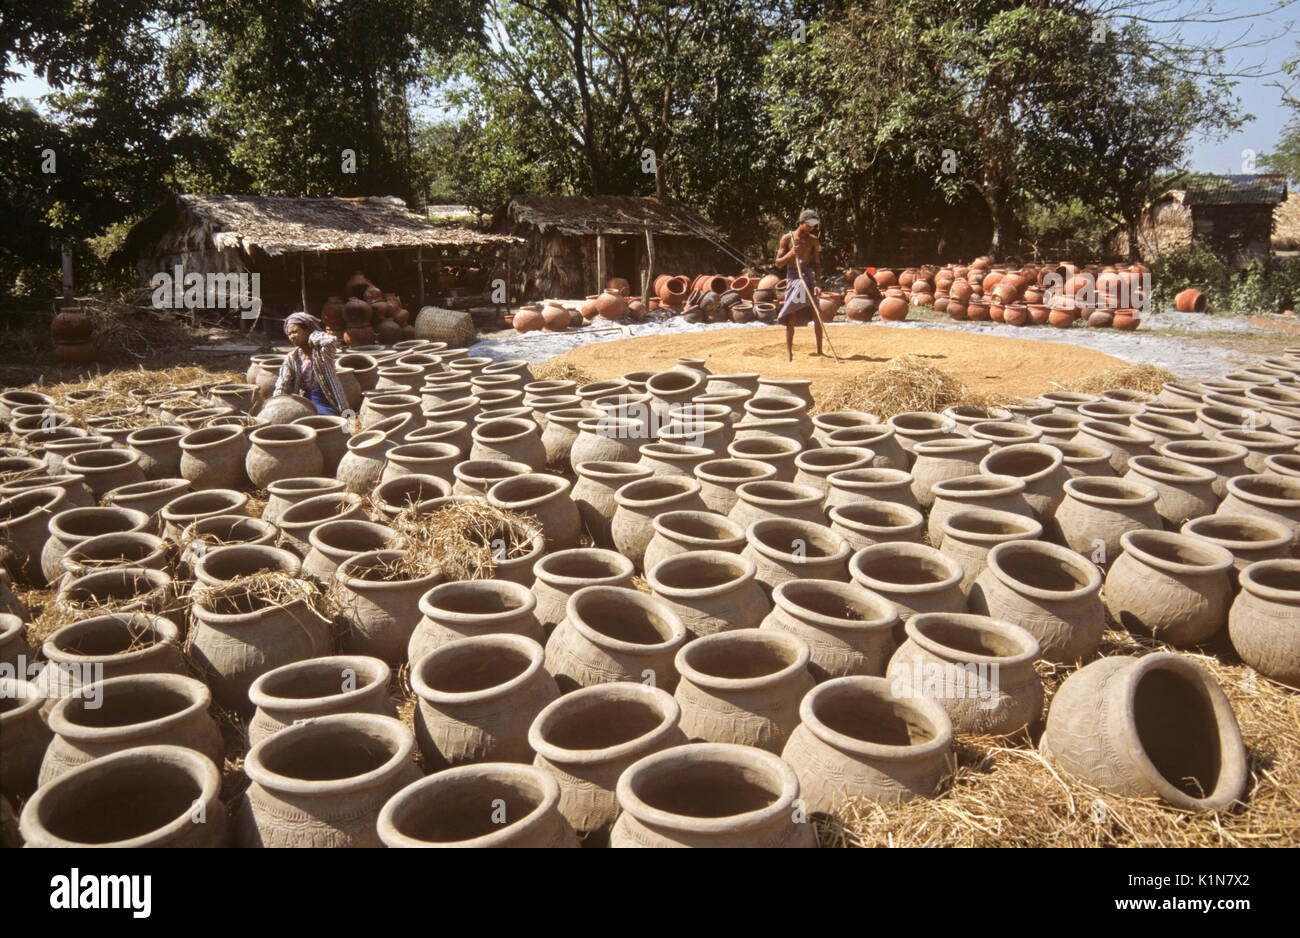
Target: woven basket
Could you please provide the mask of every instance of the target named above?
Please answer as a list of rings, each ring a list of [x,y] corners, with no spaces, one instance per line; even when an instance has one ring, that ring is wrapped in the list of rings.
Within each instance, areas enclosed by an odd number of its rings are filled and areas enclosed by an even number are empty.
[[[421,339],[445,342],[451,347],[471,345],[477,334],[471,315],[465,312],[426,306],[421,309],[414,323],[416,338]]]

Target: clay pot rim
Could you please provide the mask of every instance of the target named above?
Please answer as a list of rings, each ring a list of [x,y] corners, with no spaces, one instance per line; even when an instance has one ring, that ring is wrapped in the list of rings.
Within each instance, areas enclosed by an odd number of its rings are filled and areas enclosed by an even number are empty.
[[[478,409],[480,402],[478,395],[471,395],[467,397],[459,398],[430,407],[421,411],[426,420],[426,425],[437,422],[446,422],[445,418],[457,418],[461,415]]]
[[[0,486],[0,501],[9,498],[37,489],[48,488],[57,488],[65,490],[74,485],[84,485],[85,477],[77,473],[61,473],[53,476],[35,477],[27,479],[15,479]],[[110,504],[103,507],[119,507]]]
[[[429,421],[422,427],[410,432],[405,439],[409,442],[436,442],[444,436],[454,436],[462,432],[471,425],[466,421],[460,420],[452,420],[448,421]],[[411,438],[417,436],[421,436],[417,441]],[[429,438],[432,433],[440,436]]]
[[[850,410],[828,411],[810,416],[815,428],[832,432],[841,429],[854,429],[860,427],[873,427],[880,426],[879,416],[868,412]],[[830,421],[840,421],[842,418],[845,422],[827,422]]]
[[[348,514],[357,510],[362,505],[361,496],[345,491],[338,491],[313,496],[300,500],[284,509],[275,523],[282,529],[288,528],[293,531],[311,531],[303,525],[315,527],[337,520],[344,520]],[[335,506],[334,513],[323,517],[314,517],[301,522],[292,517],[286,521],[286,516],[294,512],[301,514],[306,513],[318,503],[323,505],[325,499],[333,499]]]
[[[995,545],[1011,540],[1038,540],[1042,538],[1043,526],[1036,518],[1001,510],[973,506],[959,509],[943,519],[941,526],[944,538],[951,536],[962,542]],[[1012,532],[992,532],[972,531],[958,527],[954,520],[960,521],[972,517],[979,517],[989,521],[1002,521],[1007,527],[1023,526],[1024,530]]]
[[[484,496],[489,486],[474,484],[477,483],[498,482],[515,475],[530,474],[534,471],[528,464],[512,460],[486,458],[480,459],[462,460],[453,467],[453,477],[463,483],[484,489]],[[501,466],[511,471],[511,475],[478,476],[470,474],[479,471],[486,466]]]
[[[449,846],[454,847],[492,847],[501,846],[541,823],[546,816],[558,810],[560,791],[558,782],[548,773],[528,764],[495,762],[465,765],[443,770],[424,777],[404,787],[390,798],[381,809],[376,824],[378,834],[385,845],[391,847]],[[398,825],[398,813],[425,796],[426,790],[455,786],[464,780],[488,775],[517,787],[528,786],[531,793],[541,791],[536,806],[525,815],[488,834],[459,841],[425,841],[403,834]]]
[[[267,493],[273,497],[282,497],[300,494],[307,491],[313,492],[312,498],[317,495],[336,494],[343,492],[345,487],[343,483],[334,478],[319,476],[317,477],[296,477],[274,481],[267,485]]]
[[[133,593],[130,597],[116,598],[112,601],[123,611],[137,611],[141,600],[161,590],[169,590],[173,584],[173,577],[164,571],[129,565],[117,567],[100,568],[71,580],[61,592],[62,598],[70,597],[74,589],[83,588],[102,580],[107,581],[119,580],[125,584],[133,584],[137,585],[141,582],[151,584],[148,589]]]
[[[796,567],[811,565],[838,564],[846,561],[852,553],[852,549],[846,539],[824,524],[801,521],[794,519],[777,517],[759,519],[748,526],[746,533],[747,547],[768,559],[777,561],[785,565]],[[780,527],[803,533],[798,537],[812,546],[815,542],[823,552],[822,556],[800,556],[774,548],[762,537],[770,530]],[[837,541],[839,546],[831,547]]]
[[[698,498],[702,488],[700,481],[691,477],[677,475],[657,476],[628,482],[614,491],[614,499],[617,506],[633,511],[640,511],[645,509],[666,506],[684,499]],[[637,497],[641,491],[640,487],[651,485],[678,486],[677,492],[651,498]]]
[[[97,758],[69,770],[56,779],[37,789],[25,806],[20,819],[20,827],[26,840],[32,840],[31,828],[36,825],[41,833],[40,839],[53,846],[72,847],[115,847],[120,848],[145,847],[182,833],[191,823],[192,806],[188,805],[170,822],[129,839],[103,843],[84,843],[65,839],[54,834],[46,825],[51,803],[56,810],[70,791],[76,791],[77,785],[92,784],[106,773],[131,773],[133,768],[157,769],[160,762],[171,768],[179,768],[198,784],[200,792],[196,800],[204,804],[214,803],[218,799],[221,785],[220,769],[209,758],[196,750],[174,745],[151,745],[131,748]]]
[[[622,554],[609,549],[593,547],[578,547],[546,554],[537,560],[534,571],[537,580],[566,592],[572,592],[586,585],[614,585],[627,582],[635,575],[636,569],[632,561]],[[579,558],[592,562],[604,563],[613,568],[606,577],[574,576],[552,571],[549,567]]]
[[[535,411],[540,410],[547,411],[551,410],[572,409],[583,401],[575,394],[558,394],[542,394],[530,396],[526,395],[524,399],[527,406]]]
[[[537,472],[528,472],[500,480],[489,487],[485,494],[489,504],[507,510],[523,512],[557,500],[562,500],[571,495],[573,483],[561,476]],[[502,490],[522,485],[546,486],[549,490],[523,499],[508,500],[508,491]]]
[[[372,428],[357,433],[349,438],[346,445],[349,452],[369,457],[369,453],[377,449],[389,441],[386,433],[380,430]]]
[[[1055,603],[1083,600],[1098,593],[1103,583],[1103,578],[1098,567],[1076,552],[1057,544],[1041,540],[1012,540],[996,545],[990,550],[986,560],[987,569],[1006,587],[1017,594]],[[1017,553],[1033,554],[1040,565],[1045,557],[1055,561],[1058,566],[1065,566],[1076,572],[1081,573],[1086,581],[1083,585],[1067,590],[1052,590],[1031,585],[1011,575],[1002,565],[1002,557]]]
[[[289,573],[293,578],[301,575],[301,559],[291,551],[268,543],[247,543],[245,544],[226,544],[208,550],[194,562],[194,575],[197,583],[217,588],[234,581],[221,579],[208,573],[208,564],[211,559],[229,551],[239,551],[264,557],[269,563],[263,569]]]
[[[194,452],[201,452],[211,450],[230,445],[245,436],[245,430],[244,426],[226,425],[210,426],[190,431],[180,438],[179,445],[183,451]],[[203,437],[196,440],[199,436]]]
[[[686,545],[699,545],[691,548],[691,552],[726,550],[722,545],[730,545],[741,549],[745,543],[745,528],[726,516],[709,510],[691,509],[679,509],[662,513],[650,519],[654,532],[673,542]],[[676,530],[671,526],[676,522],[685,518],[700,519],[714,526],[714,530],[720,533],[733,532],[730,536],[718,538],[703,538]]]
[[[793,419],[799,420],[797,415],[806,415],[808,405],[804,400],[786,396],[770,396],[766,397],[752,397],[744,403],[743,408],[746,414],[761,420],[774,419],[789,419],[794,415]]]
[[[50,634],[41,645],[41,652],[51,663],[64,663],[110,661],[116,664],[124,662],[129,665],[165,653],[165,646],[170,645],[179,650],[182,633],[180,627],[169,618],[151,613],[137,610],[115,612],[79,619],[61,627]],[[64,650],[67,642],[81,632],[91,631],[108,622],[123,624],[134,633],[134,626],[152,633],[155,640],[141,648],[109,655],[80,653]]]
[[[520,374],[526,370],[531,371],[530,364],[527,360],[516,358],[497,360],[483,366],[481,373],[485,375],[514,374]]]
[[[88,477],[113,473],[138,465],[142,457],[140,453],[133,450],[96,448],[98,449],[80,450],[69,454],[64,458],[63,465],[84,476]],[[82,460],[90,458],[96,458],[106,455],[112,457],[113,461],[107,465],[83,465]]]
[[[0,713],[0,726],[4,723],[17,722],[18,718],[29,715],[45,703],[47,698],[33,682],[18,678],[0,676],[0,694],[9,699],[22,699],[21,703],[15,708]]]
[[[1076,433],[1079,426],[1084,422],[1084,418],[1072,411],[1067,413],[1059,413],[1053,412],[1042,414],[1029,418],[1028,424],[1042,430],[1046,436],[1055,433],[1063,435]]]
[[[985,421],[970,426],[969,429],[974,439],[1003,444],[1002,448],[1012,445],[1023,445],[1037,442],[1045,435],[1043,429],[1009,421]]]
[[[740,588],[755,578],[757,571],[754,561],[741,554],[719,549],[698,549],[665,558],[644,574],[654,594],[668,599],[693,600],[720,596]],[[679,565],[686,562],[717,567],[727,567],[735,574],[732,579],[726,582],[703,587],[671,587],[663,582],[660,571],[668,565]]]
[[[1168,419],[1175,419],[1194,424],[1197,407],[1189,404],[1170,403],[1159,400],[1146,403],[1143,417],[1159,416]]]
[[[61,565],[66,574],[71,574],[74,578],[80,575],[78,563],[84,553],[97,547],[111,539],[125,538],[129,539],[140,538],[152,549],[144,557],[131,561],[128,565],[139,566],[155,564],[161,569],[170,551],[170,543],[150,531],[142,530],[127,531],[110,532],[83,539],[71,546],[61,559]],[[84,572],[89,572],[89,568],[85,568]]]
[[[945,499],[963,502],[986,499],[994,499],[1022,494],[1027,490],[1026,478],[990,473],[982,471],[954,478],[944,479],[934,483],[931,488],[934,500]],[[958,484],[966,486],[978,484],[979,488],[958,488]]]
[[[427,462],[431,460],[444,461],[451,459],[459,459],[461,452],[460,448],[452,444],[435,441],[418,441],[413,443],[407,442],[394,447],[387,452],[388,461]]]
[[[620,681],[579,688],[552,701],[540,710],[528,730],[528,744],[541,759],[556,765],[595,765],[621,762],[638,753],[652,748],[657,749],[675,736],[682,709],[674,697],[661,689],[636,682]],[[606,698],[610,700],[643,702],[660,716],[660,724],[634,738],[602,749],[567,749],[550,742],[544,734],[571,708],[581,708],[591,698]]]
[[[190,431],[177,424],[163,424],[138,428],[127,435],[126,441],[129,446],[137,448],[141,445],[158,445],[177,442]]]
[[[740,458],[757,459],[761,461],[768,461],[774,459],[788,459],[792,461],[798,453],[803,450],[802,444],[791,439],[778,436],[764,436],[735,440],[728,445],[727,452],[732,458]],[[742,452],[736,452],[736,447],[752,443],[761,443],[765,445],[776,447],[778,451],[761,454],[763,459],[756,455],[747,455]]]
[[[218,514],[236,513],[246,507],[250,498],[249,494],[230,489],[205,489],[196,491],[189,491],[171,500],[160,509],[160,516],[165,522],[183,527],[201,517]],[[184,512],[188,505],[177,506],[179,502],[186,500],[198,503],[215,496],[224,499],[227,503],[214,509]]]
[[[1202,435],[1193,422],[1167,414],[1146,411],[1132,417],[1132,424],[1145,432],[1152,433],[1158,432],[1162,435],[1174,438],[1181,437],[1189,439],[1200,439]]]
[[[621,479],[620,485],[630,481],[637,481],[654,476],[654,470],[642,467],[637,463],[610,461],[584,461],[575,466],[575,473],[581,478],[602,482]]]
[[[252,430],[248,435],[249,445],[264,449],[277,449],[308,445],[316,446],[317,431],[311,427],[293,423],[287,424],[273,424]],[[289,437],[278,439],[273,438],[287,433]]]
[[[441,570],[436,567],[422,575],[399,580],[372,580],[353,576],[351,570],[375,560],[396,560],[405,555],[404,551],[392,548],[379,548],[350,555],[337,566],[334,576],[335,581],[348,590],[355,593],[389,593],[416,588],[426,588],[426,584],[431,584],[442,578]]]
[[[68,508],[55,514],[49,519],[48,531],[50,538],[57,538],[66,543],[77,542],[106,533],[124,533],[130,531],[140,531],[148,528],[151,516],[147,513],[132,508],[97,506]],[[94,534],[84,535],[68,532],[67,525],[87,518],[119,519],[124,523],[128,523],[133,526],[120,528],[110,531],[98,531]]]
[[[626,417],[612,416],[594,407],[556,409],[547,414],[548,423],[554,421],[563,426],[576,427],[578,433],[589,433],[609,438],[608,430],[631,430],[640,427],[640,422]],[[643,438],[631,433],[615,435],[615,438]]]
[[[258,676],[249,687],[248,696],[254,707],[275,713],[314,712],[325,707],[334,707],[361,700],[375,693],[377,687],[385,691],[391,676],[391,667],[381,659],[362,655],[332,655],[299,660],[277,667]],[[366,681],[352,690],[316,697],[279,697],[267,691],[266,687],[290,674],[336,665],[340,669],[349,668]]]
[[[1156,446],[1156,452],[1161,455],[1191,464],[1200,465],[1219,465],[1244,459],[1249,451],[1239,444],[1214,440],[1187,440],[1183,441],[1174,441]],[[1186,448],[1185,444],[1190,444],[1200,449],[1217,448],[1221,451],[1217,456],[1182,454],[1175,447]]]
[[[1106,417],[1124,417],[1130,419],[1143,413],[1142,405],[1110,399],[1103,398],[1097,401],[1081,404],[1077,410],[1079,414],[1093,420],[1100,420],[1104,422],[1118,422],[1105,420]]]
[[[565,620],[585,639],[597,647],[627,654],[646,656],[673,650],[689,640],[689,633],[677,613],[661,600],[629,588],[613,586],[587,586],[571,594],[566,604]],[[667,622],[671,636],[657,643],[646,644],[630,642],[612,637],[588,625],[578,608],[587,602],[600,597],[624,601],[640,607],[652,617]]]
[[[989,422],[998,423],[1012,422],[1014,415],[1008,408],[996,405],[955,404],[947,407],[941,412],[941,416],[946,416],[958,423],[970,425]],[[978,410],[979,414],[970,413]],[[990,412],[997,415],[991,417]]]
[[[114,441],[111,437],[100,435],[85,434],[87,435],[48,440],[42,446],[47,452],[64,453],[74,453],[82,450],[101,449],[109,449]],[[175,425],[167,424],[142,429],[159,429],[163,427],[175,427]],[[185,432],[184,428],[176,427],[179,431],[178,437]]]
[[[1271,425],[1267,418],[1261,420],[1258,411],[1264,408],[1259,408],[1255,410],[1230,404],[1216,404],[1207,405],[1197,410],[1197,419],[1217,430],[1230,430],[1239,428],[1247,418],[1254,419],[1258,427],[1266,427]]]
[[[875,535],[889,535],[908,534],[920,531],[926,520],[924,515],[917,509],[903,503],[865,501],[834,506],[828,510],[832,531],[836,523],[855,533],[859,532]],[[845,510],[852,511],[860,507],[902,516],[895,525],[868,524],[846,516]]]
[[[1028,630],[1011,622],[980,614],[947,612],[917,613],[904,623],[905,634],[921,649],[942,660],[953,663],[995,664],[1000,668],[1013,668],[1030,667],[1041,653],[1041,644]],[[1017,654],[1004,655],[967,652],[945,645],[921,631],[923,627],[939,622],[943,622],[961,627],[989,632],[1010,640],[1022,649]]]
[[[871,462],[875,457],[875,452],[865,447],[852,446],[822,447],[804,450],[795,457],[795,464],[797,469],[811,475],[825,478],[839,471],[848,471],[858,468],[869,468]],[[817,459],[842,458],[840,463],[834,467],[814,465]]]
[[[790,632],[778,629],[739,629],[719,632],[697,638],[680,647],[675,657],[675,667],[681,679],[707,691],[716,691],[724,693],[740,693],[758,690],[796,678],[801,672],[807,673],[807,667],[811,659],[811,649],[807,642]],[[766,674],[747,678],[725,678],[702,671],[691,664],[690,658],[702,649],[712,645],[726,645],[732,643],[746,643],[779,647],[782,652],[793,652],[793,660],[776,670]]]
[[[1219,431],[1218,438],[1222,440],[1244,446],[1248,452],[1260,452],[1274,449],[1284,452],[1292,452],[1296,446],[1296,440],[1282,434],[1264,430],[1246,431],[1239,429],[1226,429]]]
[[[510,633],[491,633],[462,638],[434,647],[421,656],[410,668],[409,678],[412,691],[420,700],[439,707],[462,707],[474,704],[481,704],[507,697],[542,675],[549,680],[554,680],[544,669],[545,653],[543,646],[528,636]],[[528,659],[525,668],[518,674],[501,683],[471,691],[441,691],[429,685],[425,672],[432,662],[448,656],[456,657],[472,653],[497,657],[505,652],[516,652]]]
[[[343,559],[365,551],[357,551],[347,547],[339,547],[324,541],[323,536],[336,534],[341,527],[345,525],[354,530],[360,528],[378,536],[387,533],[385,543],[393,543],[398,536],[397,532],[389,526],[371,520],[365,517],[327,519],[316,524],[308,533],[306,539],[311,549],[317,551],[328,559],[341,563]]]
[[[1272,474],[1245,474],[1229,478],[1226,483],[1228,492],[1245,502],[1277,509],[1295,509],[1300,507],[1300,479]],[[1296,494],[1292,497],[1280,497],[1255,493],[1243,488],[1247,485],[1254,485],[1258,483],[1274,487],[1288,488]]]
[[[887,419],[887,425],[894,429],[896,434],[909,437],[918,437],[926,435],[947,434],[946,422],[941,415],[923,411],[898,413]],[[926,424],[924,426],[908,426],[904,423]]]
[[[1138,507],[1155,504],[1158,499],[1158,492],[1148,483],[1111,476],[1078,476],[1063,483],[1062,488],[1066,495],[1086,504],[1099,506]],[[1127,489],[1130,493],[1127,497],[1121,494],[1105,495],[1086,492],[1081,489],[1081,485],[1094,485],[1118,491]]]
[[[1156,455],[1142,455],[1130,458],[1128,471],[1133,472],[1141,476],[1174,485],[1211,484],[1218,476],[1213,470],[1168,457]],[[1165,466],[1170,462],[1175,466]]]
[[[703,457],[715,455],[715,451],[708,448],[675,443],[670,441],[662,441],[662,435],[660,441],[643,444],[638,448],[638,452],[642,457],[642,462],[647,456],[653,461],[689,463],[693,460],[699,460]],[[687,434],[688,437],[695,434]]]
[[[538,379],[523,385],[524,394],[554,394],[571,393],[577,389],[577,382],[568,380]]]
[[[50,730],[57,736],[69,741],[94,745],[124,741],[154,735],[185,723],[200,713],[205,713],[212,703],[212,695],[206,684],[187,675],[158,672],[146,672],[103,679],[96,684],[102,699],[115,690],[129,691],[143,685],[175,690],[188,699],[185,705],[179,709],[162,716],[138,722],[108,726],[93,726],[75,722],[69,716],[68,711],[81,705],[85,699],[82,694],[75,693],[59,699],[50,711],[47,722]]]
[[[1028,442],[1007,445],[986,455],[979,464],[980,473],[993,476],[1022,479],[1026,483],[1026,487],[1047,478],[1062,468],[1066,460],[1065,454],[1057,445],[1037,442]],[[1000,473],[992,470],[991,463],[1007,456],[1013,456],[1024,453],[1042,454],[1050,458],[1050,464],[1043,469],[1023,475],[1011,476],[1006,473]],[[1109,454],[1097,447],[1094,458],[1109,460]]]
[[[1300,560],[1289,558],[1276,558],[1257,561],[1246,566],[1239,574],[1239,582],[1242,589],[1266,601],[1293,606],[1300,604],[1300,590],[1291,590],[1270,586],[1258,581],[1260,574],[1276,570],[1300,574]],[[1250,520],[1262,520],[1256,518]]]
[[[652,397],[662,400],[671,400],[694,395],[702,392],[705,385],[710,378],[686,371],[669,369],[656,373],[646,380],[646,390]],[[660,388],[665,382],[678,384],[678,386]],[[681,381],[687,382],[684,386]]]
[[[917,442],[914,447],[914,455],[919,459],[923,457],[937,459],[960,457],[978,453],[987,453],[993,444],[989,440],[960,436],[962,437],[947,437]]]
[[[1056,406],[1072,407],[1076,408],[1080,405],[1087,403],[1095,403],[1101,400],[1100,396],[1088,393],[1067,391],[1050,391],[1039,394],[1040,398]]]
[[[1269,455],[1264,459],[1263,464],[1266,468],[1265,474],[1274,474],[1288,476],[1300,475],[1300,453],[1291,452],[1289,453],[1274,453]],[[1297,465],[1288,465],[1293,462]]]
[[[730,833],[761,828],[776,823],[789,813],[799,792],[799,782],[793,768],[775,754],[754,747],[723,743],[695,743],[667,748],[645,756],[624,770],[615,786],[618,805],[635,820],[650,827],[701,835]],[[772,805],[757,810],[719,817],[704,818],[671,813],[648,805],[635,792],[636,783],[647,774],[671,773],[673,764],[684,757],[693,762],[719,762],[762,773],[768,790],[780,786]]]
[[[754,481],[742,483],[736,487],[735,492],[740,500],[752,505],[765,507],[772,506],[788,508],[813,507],[820,508],[825,497],[823,492],[817,487],[801,483],[787,482],[772,479]],[[773,493],[768,495],[760,494],[765,491]],[[777,492],[783,493],[786,497],[781,497]]]
[[[1205,539],[1224,547],[1234,553],[1285,548],[1292,542],[1293,536],[1291,529],[1280,521],[1270,517],[1232,513],[1215,513],[1188,520],[1179,528],[1179,533]],[[1214,522],[1218,522],[1246,527],[1256,527],[1273,531],[1272,536],[1258,540],[1229,540],[1225,538],[1216,537],[1200,532],[1197,527]]]
[[[504,622],[517,617],[531,615],[536,608],[537,598],[529,588],[509,580],[490,579],[481,580],[452,581],[433,586],[420,597],[418,608],[422,615],[434,622],[448,622],[456,624],[481,626]],[[501,611],[481,612],[467,612],[440,607],[435,604],[440,596],[460,591],[472,594],[480,591],[511,594],[518,600],[518,605]]]
[[[288,725],[253,745],[245,756],[244,771],[250,781],[274,793],[320,797],[353,792],[370,787],[395,775],[407,764],[413,764],[411,759],[415,746],[415,735],[395,718],[371,713],[343,713],[315,717]],[[264,763],[264,754],[269,750],[292,745],[297,738],[328,733],[336,727],[349,727],[366,735],[373,740],[387,741],[394,750],[383,764],[362,774],[339,779],[309,780],[282,775],[267,768]]]
[[[891,630],[899,619],[898,607],[892,601],[856,583],[814,578],[797,578],[780,583],[772,589],[772,598],[774,605],[796,620],[811,623],[819,628],[846,631],[874,631]],[[878,619],[851,619],[826,615],[801,604],[796,595],[803,590],[815,590],[838,594],[839,598],[856,601],[859,606],[887,606]]]
[[[826,478],[832,488],[840,488],[852,491],[856,488],[869,490],[887,488],[910,487],[914,478],[910,472],[888,467],[871,467],[843,470],[831,474]],[[867,479],[859,478],[863,475],[869,475]],[[850,478],[851,473],[854,477]]]
[[[1132,556],[1145,565],[1172,574],[1183,576],[1205,576],[1225,572],[1233,567],[1234,557],[1228,549],[1204,539],[1169,531],[1143,529],[1124,533],[1120,539],[1124,554]],[[1156,555],[1143,546],[1158,543],[1211,554],[1202,562],[1172,561]]]
[[[752,481],[765,481],[774,479],[777,474],[776,466],[761,460],[738,457],[730,457],[707,460],[694,467],[693,473],[698,480],[724,487],[736,486]],[[726,463],[732,466],[755,470],[756,474],[743,477],[721,474],[707,467],[713,467]]]
[[[1189,659],[1168,652],[1155,652],[1141,657],[1116,677],[1124,700],[1123,713],[1125,736],[1136,744],[1129,747],[1133,758],[1146,781],[1156,789],[1162,799],[1177,807],[1189,810],[1207,810],[1225,806],[1235,800],[1244,789],[1247,778],[1247,769],[1240,729],[1230,703],[1217,684],[1201,667]],[[1140,744],[1136,718],[1135,698],[1139,683],[1146,675],[1155,670],[1171,671],[1190,680],[1213,710],[1222,760],[1217,786],[1207,797],[1199,798],[1187,794],[1169,782],[1151,761],[1144,747]],[[1239,793],[1229,800],[1223,796],[1233,792]]]
[[[1127,425],[1093,420],[1086,420],[1078,425],[1078,431],[1087,436],[1103,440],[1117,447],[1145,446],[1150,447],[1155,444],[1155,437],[1147,432]]]
[[[801,723],[819,740],[837,750],[877,761],[907,761],[922,760],[946,751],[953,745],[954,735],[951,719],[938,701],[922,696],[896,697],[892,691],[892,682],[886,677],[850,676],[831,679],[815,686],[802,700],[799,708]],[[822,722],[816,712],[817,705],[827,696],[850,693],[855,691],[886,700],[896,706],[909,709],[924,718],[933,732],[931,739],[918,744],[894,745],[872,742],[843,734]]]
[[[926,545],[901,541],[870,545],[857,551],[849,558],[849,572],[853,580],[868,589],[888,594],[900,594],[909,595],[930,593],[956,587],[964,577],[964,571],[959,563],[937,549]],[[899,552],[914,558],[932,560],[949,573],[941,579],[927,583],[900,583],[879,579],[865,572],[863,568],[864,562],[873,556]]]
[[[372,497],[376,506],[382,511],[389,520],[394,519],[411,500],[408,496],[399,502],[389,499],[389,490],[399,489],[403,486],[411,486],[421,489],[426,487],[441,493],[431,497],[423,497],[423,492],[418,493],[422,496],[416,500],[417,511],[421,511],[420,507],[427,502],[450,496],[452,492],[452,484],[443,478],[424,473],[406,473],[380,483],[375,489]],[[410,495],[409,488],[401,494]]]
[[[1202,392],[1200,383],[1189,384],[1189,383],[1170,381],[1172,382],[1165,382],[1162,386],[1162,390],[1167,391],[1174,396],[1190,398],[1199,402]]]

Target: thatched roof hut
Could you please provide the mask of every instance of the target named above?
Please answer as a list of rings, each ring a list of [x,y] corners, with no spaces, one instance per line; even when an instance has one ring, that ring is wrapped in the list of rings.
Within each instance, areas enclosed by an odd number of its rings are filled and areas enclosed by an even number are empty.
[[[1154,200],[1143,212],[1138,225],[1138,251],[1144,261],[1189,244],[1201,244],[1219,254],[1231,265],[1243,267],[1253,262],[1266,260],[1270,252],[1275,210],[1287,197],[1286,177],[1281,174],[1207,175],[1194,176],[1180,189],[1169,190]],[[1128,237],[1123,225],[1118,225],[1105,234],[1107,252],[1117,256],[1128,255]]]
[[[511,250],[511,293],[525,299],[550,298],[578,298],[598,292],[612,276],[625,279],[640,293],[642,272],[651,268],[649,253],[653,249],[653,274],[685,275],[737,271],[745,265],[744,257],[728,245],[722,233],[682,203],[668,198],[620,196],[517,196],[495,214],[492,231],[521,237],[524,242]]]
[[[394,197],[333,198],[179,194],[134,225],[118,255],[133,264],[146,285],[158,274],[174,275],[175,270],[202,275],[259,274],[262,310],[272,315],[306,307],[315,312],[327,296],[343,293],[346,279],[357,269],[385,288],[420,303],[445,293],[443,267],[470,267],[485,284],[493,272],[505,277],[506,250],[517,239],[461,227],[435,225]]]
[[[1300,252],[1300,191],[1290,190],[1286,199],[1278,205],[1274,212],[1274,224],[1272,240],[1272,248],[1274,252]]]

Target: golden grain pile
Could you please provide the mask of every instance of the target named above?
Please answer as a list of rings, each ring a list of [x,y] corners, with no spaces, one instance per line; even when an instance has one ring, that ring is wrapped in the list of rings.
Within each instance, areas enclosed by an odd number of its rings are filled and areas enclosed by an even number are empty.
[[[593,375],[581,368],[558,359],[552,359],[530,367],[536,381],[573,381],[579,387],[597,380]]]
[[[1071,383],[1062,389],[1086,393],[1098,394],[1106,390],[1129,389],[1158,394],[1166,382],[1176,381],[1174,374],[1165,368],[1148,364],[1130,364],[1099,372],[1084,379]]]
[[[836,382],[829,390],[817,396],[812,411],[816,413],[846,410],[872,413],[885,420],[900,413],[916,411],[940,412],[950,406],[961,404],[985,406],[1012,401],[1014,397],[983,394],[972,391],[953,375],[913,355],[904,355],[890,360],[883,368]]]

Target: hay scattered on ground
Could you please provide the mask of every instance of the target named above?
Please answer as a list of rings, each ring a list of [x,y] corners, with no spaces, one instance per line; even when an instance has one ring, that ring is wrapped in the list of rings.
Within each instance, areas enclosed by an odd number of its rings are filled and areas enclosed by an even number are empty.
[[[524,557],[532,548],[533,539],[540,530],[535,521],[523,515],[499,509],[484,502],[455,502],[428,514],[421,513],[417,506],[409,505],[397,516],[392,525],[405,540],[405,550],[412,564],[424,565],[425,569],[438,568],[448,580],[486,579],[493,577],[498,561]]]
[[[1165,383],[1177,380],[1174,374],[1168,370],[1159,366],[1147,364],[1133,364],[1099,372],[1085,379],[1067,384],[1063,389],[1085,393],[1097,394],[1103,391],[1117,389],[1131,389],[1157,394],[1161,391]]]
[[[186,389],[225,383],[243,383],[246,375],[227,371],[212,371],[198,366],[188,365],[159,370],[147,370],[143,368],[114,370],[77,380],[53,384],[37,383],[26,386],[25,390],[31,390],[51,396],[58,407],[79,421],[113,411],[137,409],[142,402],[131,391],[148,391],[155,394],[174,389]],[[69,393],[89,391],[103,392],[91,398],[68,400]],[[132,417],[122,416],[123,425],[135,425]],[[145,426],[158,421],[148,419],[138,425]]]
[[[956,748],[958,767],[953,785],[938,797],[891,808],[861,800],[819,827],[824,846],[1046,847],[1131,846],[1156,847],[1293,846],[1300,837],[1300,694],[1256,675],[1248,667],[1112,630],[1104,635],[1102,655],[1138,655],[1164,649],[1194,659],[1215,677],[1234,707],[1247,748],[1250,777],[1244,802],[1230,809],[1197,816],[1159,802],[1118,797],[1057,774],[1036,752],[1037,738],[958,737]],[[1047,700],[1074,669],[1042,666]]]
[[[956,377],[914,355],[905,355],[890,360],[884,368],[836,382],[828,391],[817,396],[813,409],[814,413],[848,410],[872,413],[884,420],[900,413],[916,411],[938,412],[957,404],[988,406],[1007,403],[1015,398],[1010,396],[983,394],[971,391]]]
[[[50,635],[62,627],[84,619],[124,612],[138,611],[167,618],[181,624],[188,607],[188,582],[173,577],[170,581],[127,599],[115,598],[103,603],[93,601],[84,603],[58,593],[57,589],[51,589],[38,614],[30,602],[26,603],[36,617],[25,628],[30,647],[39,648]]]
[[[579,387],[597,380],[592,374],[579,367],[557,359],[553,359],[533,366],[531,369],[537,381],[574,381]]]

